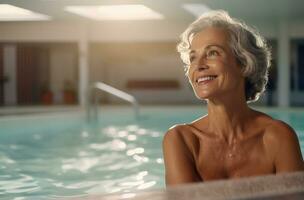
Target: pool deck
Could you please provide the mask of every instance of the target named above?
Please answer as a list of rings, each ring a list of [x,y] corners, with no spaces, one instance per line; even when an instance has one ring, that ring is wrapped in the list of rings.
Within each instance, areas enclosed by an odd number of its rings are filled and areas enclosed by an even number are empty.
[[[15,115],[28,115],[46,113],[44,114],[51,113],[60,112],[79,111],[81,110],[81,107],[76,105],[59,105],[57,106],[14,106],[0,107],[0,117],[10,116]]]
[[[97,200],[116,200],[120,199],[141,200],[199,200],[203,199],[214,200],[235,199],[258,200],[304,200],[304,172],[296,172],[292,173],[277,175],[272,175],[256,177],[244,178],[232,180],[226,180],[207,182],[205,183],[189,184],[172,187],[165,189],[154,190],[142,192],[133,192],[120,194],[106,195],[84,196],[80,198],[73,198],[74,200],[78,199]]]
[[[35,106],[0,106],[0,117],[3,117],[13,115],[28,115],[46,113],[44,114],[50,113],[54,113],[58,112],[59,113],[73,111],[71,112],[80,111],[84,111],[84,108],[78,105],[52,105],[48,106],[40,105]],[[206,111],[206,105],[202,104],[203,105],[191,104],[182,104],[178,105],[172,104],[169,105],[165,104],[159,104],[161,105],[155,104],[157,105],[140,105],[140,108],[148,109],[159,108],[163,108],[175,110],[186,110],[190,108],[194,108],[201,109]],[[297,112],[297,113],[304,112],[304,107],[294,107],[284,108],[276,107],[256,106],[252,105],[251,107],[257,110],[266,111],[276,111],[279,109],[280,111]],[[115,110],[116,109],[132,109],[132,106],[123,104],[111,105],[113,104],[107,104],[103,105],[100,105],[99,108]]]

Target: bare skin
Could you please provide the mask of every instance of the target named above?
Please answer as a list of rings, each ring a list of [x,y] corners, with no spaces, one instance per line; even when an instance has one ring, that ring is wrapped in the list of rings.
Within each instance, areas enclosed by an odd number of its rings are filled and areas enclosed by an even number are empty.
[[[229,37],[226,31],[220,28],[209,27],[196,34],[192,41],[190,58],[191,62],[188,73],[189,80],[197,97],[208,101],[208,114],[189,124],[178,125],[171,128],[166,134],[163,141],[163,147],[166,175],[166,185],[173,185],[193,182],[235,178],[298,171],[304,170],[304,165],[297,137],[293,129],[283,122],[276,120],[265,114],[254,110],[248,107],[245,96],[244,83],[245,79],[242,74],[242,70],[228,45]],[[203,76],[212,76],[217,78],[212,80],[198,81],[198,78]]]

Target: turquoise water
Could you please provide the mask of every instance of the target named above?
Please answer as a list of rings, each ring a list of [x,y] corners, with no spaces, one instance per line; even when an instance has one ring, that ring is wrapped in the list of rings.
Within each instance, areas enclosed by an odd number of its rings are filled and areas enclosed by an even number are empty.
[[[131,109],[125,107],[113,108],[103,108],[100,113],[99,122],[94,124],[87,124],[82,113],[78,112],[31,115],[32,116],[4,117],[0,118],[0,197],[7,199],[50,199],[72,197],[79,197],[89,194],[98,194],[137,191],[148,189],[164,187],[164,170],[161,143],[164,132],[171,126],[177,123],[189,122],[206,113],[204,109],[196,106],[182,107],[151,107],[142,107],[140,120],[135,120]],[[302,151],[304,150],[304,113],[299,110],[269,110],[265,111],[272,116],[287,122],[295,129],[299,138]]]

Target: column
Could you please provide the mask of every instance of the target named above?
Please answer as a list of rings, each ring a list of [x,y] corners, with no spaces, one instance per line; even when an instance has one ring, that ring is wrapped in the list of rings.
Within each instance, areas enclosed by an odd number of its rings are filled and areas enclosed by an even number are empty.
[[[79,80],[78,95],[79,103],[81,107],[85,107],[87,98],[86,97],[86,90],[88,86],[89,80],[88,74],[89,69],[88,62],[88,41],[86,36],[84,33],[84,36],[80,39],[78,43],[79,49],[79,71],[78,69],[79,75]]]
[[[278,42],[278,105],[281,107],[288,107],[290,104],[290,45],[288,29],[288,23],[285,21],[281,21],[279,25]]]
[[[16,75],[17,65],[17,49],[16,45],[4,45],[3,50],[3,70],[4,74],[8,79],[8,80],[4,85],[4,104],[5,106],[10,105],[17,105],[17,79]]]

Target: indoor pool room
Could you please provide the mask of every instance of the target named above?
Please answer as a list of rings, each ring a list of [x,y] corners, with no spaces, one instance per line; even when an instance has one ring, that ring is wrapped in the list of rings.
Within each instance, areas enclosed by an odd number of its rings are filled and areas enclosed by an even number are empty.
[[[304,51],[304,0],[257,0],[253,1],[245,0],[190,0],[186,1],[174,0],[161,1],[137,0],[0,0],[0,200],[51,200],[56,199],[87,200],[205,200],[304,200]]]

